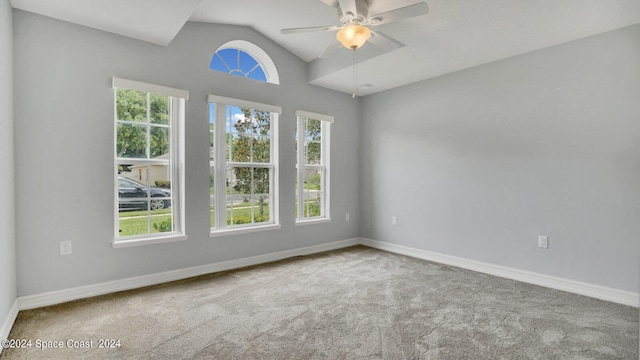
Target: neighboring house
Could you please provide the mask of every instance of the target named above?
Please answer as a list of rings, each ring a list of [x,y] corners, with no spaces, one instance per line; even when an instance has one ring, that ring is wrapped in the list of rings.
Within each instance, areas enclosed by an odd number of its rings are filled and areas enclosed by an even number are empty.
[[[148,184],[152,186],[157,186],[155,182],[158,180],[167,180],[170,178],[169,169],[167,165],[139,165],[135,166],[130,166],[131,171],[127,173],[122,173],[121,175],[127,178],[140,182],[144,184]],[[168,153],[154,158],[155,159],[166,159],[170,158]]]

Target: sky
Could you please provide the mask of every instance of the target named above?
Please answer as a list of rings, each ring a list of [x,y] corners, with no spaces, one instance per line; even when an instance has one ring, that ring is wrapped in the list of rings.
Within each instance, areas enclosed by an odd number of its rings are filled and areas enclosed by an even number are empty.
[[[245,77],[264,82],[266,82],[266,76],[263,70],[252,56],[241,50],[228,48],[230,49],[226,49],[218,50],[213,57],[210,64],[210,69],[232,74],[238,76]]]

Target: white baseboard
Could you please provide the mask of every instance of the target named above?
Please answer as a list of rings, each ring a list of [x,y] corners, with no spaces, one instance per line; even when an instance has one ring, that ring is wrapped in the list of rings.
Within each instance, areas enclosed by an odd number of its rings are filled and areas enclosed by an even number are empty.
[[[360,238],[350,239],[323,244],[244,258],[160,273],[112,281],[91,285],[20,297],[17,300],[19,310],[24,310],[62,303],[74,300],[101,295],[179,280],[201,275],[262,264],[297,256],[307,255],[354,246],[360,244]]]
[[[17,317],[19,311],[18,300],[16,299],[13,304],[1,325],[0,330],[0,340],[8,339],[10,332]],[[4,347],[0,346],[0,355],[2,352],[3,348]]]
[[[452,256],[437,253],[369,239],[361,238],[360,243],[366,246],[377,249],[435,262],[458,267],[474,271],[546,287],[578,294],[625,305],[639,307],[640,303],[640,298],[638,293],[630,292],[582,282],[536,273]]]

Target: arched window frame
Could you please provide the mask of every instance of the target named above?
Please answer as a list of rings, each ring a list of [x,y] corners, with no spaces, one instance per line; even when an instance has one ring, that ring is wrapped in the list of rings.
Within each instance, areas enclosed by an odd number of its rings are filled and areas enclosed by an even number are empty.
[[[267,84],[268,83],[279,85],[279,75],[274,62],[264,50],[258,46],[250,42],[242,40],[234,40],[226,43],[221,46],[212,54],[211,59],[215,56],[218,51],[229,49],[238,49],[248,54],[259,64],[265,75]]]

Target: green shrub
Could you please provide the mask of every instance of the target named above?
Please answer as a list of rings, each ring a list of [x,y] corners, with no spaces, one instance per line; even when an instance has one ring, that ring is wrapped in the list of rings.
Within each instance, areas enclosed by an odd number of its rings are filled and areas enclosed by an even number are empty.
[[[165,188],[170,189],[171,187],[170,180],[156,180],[155,182],[155,186],[161,188]]]
[[[317,202],[308,202],[310,203],[305,203],[305,214],[307,217],[311,217],[320,216],[320,204]]]
[[[237,216],[233,218],[233,224],[247,224],[251,223],[251,218],[248,216]],[[232,222],[231,221],[228,217],[227,221],[227,225],[228,225]]]
[[[170,218],[165,220],[158,222],[153,223],[153,227],[156,231],[161,232],[171,232],[172,230],[172,222]]]

